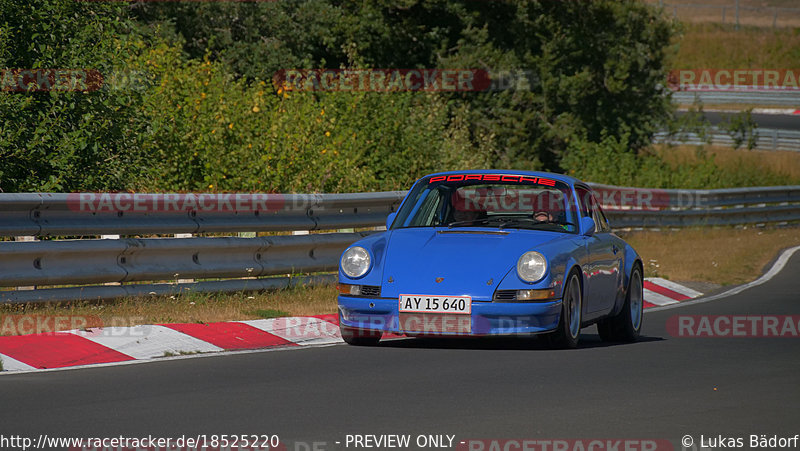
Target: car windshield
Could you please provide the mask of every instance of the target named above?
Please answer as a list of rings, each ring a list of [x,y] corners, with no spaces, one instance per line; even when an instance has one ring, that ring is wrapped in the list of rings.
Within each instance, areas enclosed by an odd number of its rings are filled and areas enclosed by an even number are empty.
[[[571,188],[566,183],[532,176],[470,174],[471,180],[463,180],[464,176],[457,180],[451,180],[443,176],[424,179],[415,186],[394,221],[391,229],[418,227],[441,227],[449,229],[469,227],[484,227],[502,229],[528,229],[549,230],[568,233],[577,233],[575,208],[571,208]]]

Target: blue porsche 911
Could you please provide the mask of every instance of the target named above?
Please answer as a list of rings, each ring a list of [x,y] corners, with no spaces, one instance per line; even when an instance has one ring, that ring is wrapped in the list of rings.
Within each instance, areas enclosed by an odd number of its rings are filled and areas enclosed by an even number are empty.
[[[413,336],[470,336],[543,334],[553,347],[568,348],[577,346],[582,328],[596,323],[601,338],[608,341],[634,341],[639,337],[643,315],[642,261],[633,248],[609,230],[609,225],[589,185],[565,175],[538,172],[486,170],[438,173],[422,177],[409,191],[397,212],[388,216],[386,232],[371,235],[347,247],[340,260],[338,306],[342,338],[351,345],[377,345],[384,332]]]

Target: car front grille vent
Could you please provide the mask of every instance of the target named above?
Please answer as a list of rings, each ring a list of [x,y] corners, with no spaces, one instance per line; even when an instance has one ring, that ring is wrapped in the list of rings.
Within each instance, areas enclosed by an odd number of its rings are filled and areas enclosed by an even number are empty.
[[[380,286],[376,286],[362,285],[361,288],[361,296],[372,296],[376,297],[380,296],[381,292],[381,288]]]
[[[496,302],[509,302],[517,300],[517,290],[496,290],[493,300]]]

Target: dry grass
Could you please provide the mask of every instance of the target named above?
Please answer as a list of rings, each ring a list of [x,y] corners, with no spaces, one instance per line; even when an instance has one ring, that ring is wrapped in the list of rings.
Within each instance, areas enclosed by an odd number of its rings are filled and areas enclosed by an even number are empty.
[[[681,145],[677,146],[661,145],[655,145],[654,147],[661,158],[667,163],[674,167],[684,164],[698,162],[702,156],[701,149],[705,154],[713,157],[715,163],[722,169],[737,170],[741,168],[756,169],[762,172],[774,174],[794,180],[800,180],[800,152],[751,150],[743,149],[735,150],[729,147]]]
[[[739,0],[740,6],[743,8],[768,8],[772,7],[793,8],[798,7],[797,0]],[[645,0],[646,3],[657,4],[661,2],[671,5],[688,4],[697,4],[723,6],[734,6],[737,0],[650,0]]]
[[[683,22],[702,23],[710,22],[723,23],[723,7],[725,7],[724,23],[729,24],[736,23],[735,0],[644,0],[648,3],[657,5],[663,3],[670,6],[665,6],[665,13],[672,17],[676,17]],[[777,27],[793,27],[800,26],[800,12],[794,11],[779,11],[776,18],[774,7],[781,8],[798,8],[797,0],[740,0],[740,14],[739,21],[741,25],[746,25],[764,27],[772,27],[774,22]]]
[[[319,314],[336,313],[336,291],[333,285],[301,286],[271,292],[257,293],[209,294],[193,293],[176,296],[155,296],[148,298],[128,298],[112,302],[94,303],[23,305],[0,305],[0,320],[10,315],[29,315],[86,317],[89,326],[129,326],[143,324],[215,322],[254,319],[281,316],[305,316]],[[0,334],[13,334],[14,328],[7,325],[0,327]],[[69,329],[70,323],[66,322],[60,329]]]
[[[642,256],[645,267],[645,275],[663,277],[673,280],[684,281],[710,282],[723,285],[740,284],[753,280],[761,274],[764,268],[776,255],[782,249],[800,244],[800,228],[774,229],[748,228],[689,229],[671,232],[644,231],[627,233],[623,236]]]
[[[795,29],[780,29],[745,27],[738,30],[731,26],[718,24],[686,24],[683,38],[678,42],[679,46],[673,65],[673,69],[707,69],[724,68],[729,69],[758,68],[779,69],[784,68],[795,69],[800,66],[800,33]]]

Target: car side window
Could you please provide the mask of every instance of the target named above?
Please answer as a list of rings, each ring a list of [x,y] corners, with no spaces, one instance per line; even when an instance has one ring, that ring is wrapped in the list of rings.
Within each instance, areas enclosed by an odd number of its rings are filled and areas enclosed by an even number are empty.
[[[580,212],[581,217],[592,217],[590,206],[592,196],[590,191],[582,187],[576,187],[576,192],[578,197],[578,201]]]
[[[423,200],[418,212],[414,217],[409,225],[410,226],[425,226],[433,223],[434,216],[439,212],[442,199],[442,193],[438,190],[433,190],[428,193],[427,197]]]
[[[602,210],[594,195],[591,195],[591,205],[593,214],[593,218],[596,224],[597,229],[602,232],[606,232],[610,231],[610,227],[606,218],[602,211]]]

